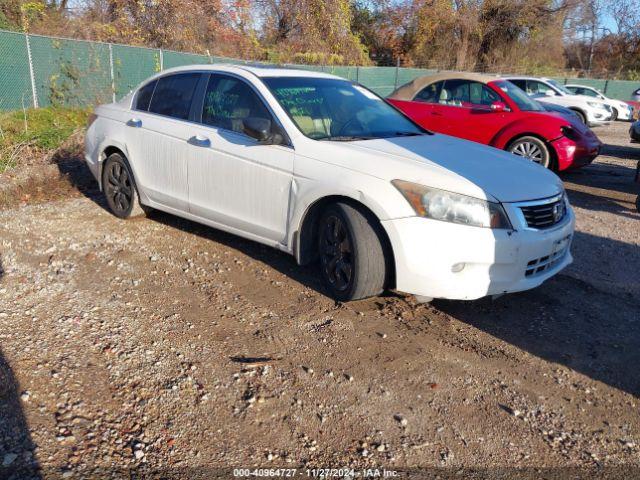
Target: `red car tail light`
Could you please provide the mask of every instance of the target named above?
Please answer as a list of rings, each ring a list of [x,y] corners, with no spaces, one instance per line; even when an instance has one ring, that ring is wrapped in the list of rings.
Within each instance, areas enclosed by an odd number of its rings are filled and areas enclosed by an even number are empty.
[[[580,138],[580,133],[576,131],[576,130],[569,126],[562,126],[561,129],[562,134],[566,137],[572,140],[579,140]]]

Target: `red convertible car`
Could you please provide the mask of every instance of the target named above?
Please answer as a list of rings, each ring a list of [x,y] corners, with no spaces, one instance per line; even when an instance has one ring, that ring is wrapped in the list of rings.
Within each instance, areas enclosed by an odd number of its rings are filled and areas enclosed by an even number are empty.
[[[433,76],[420,77],[400,87],[388,97],[388,101],[426,129],[490,145],[530,159],[546,167],[558,171],[582,166],[591,162],[599,154],[602,143],[590,129],[580,122],[559,114],[547,112],[542,106],[513,84],[497,77],[478,74],[447,73]]]

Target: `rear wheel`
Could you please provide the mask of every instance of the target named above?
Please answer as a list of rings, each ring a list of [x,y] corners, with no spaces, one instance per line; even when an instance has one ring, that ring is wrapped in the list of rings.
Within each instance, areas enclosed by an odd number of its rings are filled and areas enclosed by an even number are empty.
[[[524,157],[547,168],[550,168],[551,161],[549,150],[543,141],[536,137],[529,136],[525,136],[517,139],[510,144],[507,148],[508,151],[516,155]]]
[[[122,219],[144,215],[149,209],[140,204],[138,195],[132,173],[126,161],[122,155],[118,153],[113,153],[106,160],[103,168],[102,177],[102,181],[103,189],[109,208],[114,215]]]
[[[324,283],[334,298],[340,301],[356,300],[380,294],[384,289],[387,276],[387,264],[379,225],[373,217],[346,203],[339,202],[329,206],[320,217],[318,228],[318,246],[321,275]]]
[[[613,121],[617,120],[618,116],[618,110],[616,108],[612,107],[612,115],[611,120]]]

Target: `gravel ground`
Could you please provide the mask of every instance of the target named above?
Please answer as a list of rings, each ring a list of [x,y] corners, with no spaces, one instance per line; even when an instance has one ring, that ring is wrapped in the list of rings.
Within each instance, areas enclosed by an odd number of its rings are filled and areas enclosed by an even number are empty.
[[[632,180],[640,146],[629,145],[626,123],[595,130],[608,147],[592,166],[562,176],[578,216],[573,265],[534,291],[471,302],[434,301],[431,305],[417,305],[412,298],[396,294],[340,305],[324,295],[312,269],[298,267],[292,258],[268,248],[165,214],[123,222],[109,214],[95,188],[84,189],[85,194],[0,210],[0,478],[106,478],[133,469],[152,469],[162,475],[229,477],[228,467],[299,468],[375,467],[428,474],[466,478],[473,467],[484,468],[481,478],[542,478],[566,478],[573,466],[582,478],[633,478],[640,473],[640,373],[640,216],[633,205],[639,189]]]

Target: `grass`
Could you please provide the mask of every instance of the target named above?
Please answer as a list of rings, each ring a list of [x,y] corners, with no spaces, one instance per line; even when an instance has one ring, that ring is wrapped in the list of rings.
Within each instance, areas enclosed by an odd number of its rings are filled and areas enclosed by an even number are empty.
[[[74,131],[85,126],[89,112],[89,110],[58,107],[50,107],[46,108],[21,110],[8,112],[0,114],[0,173],[11,167],[15,166],[21,155],[44,155],[57,149],[65,142]]]

